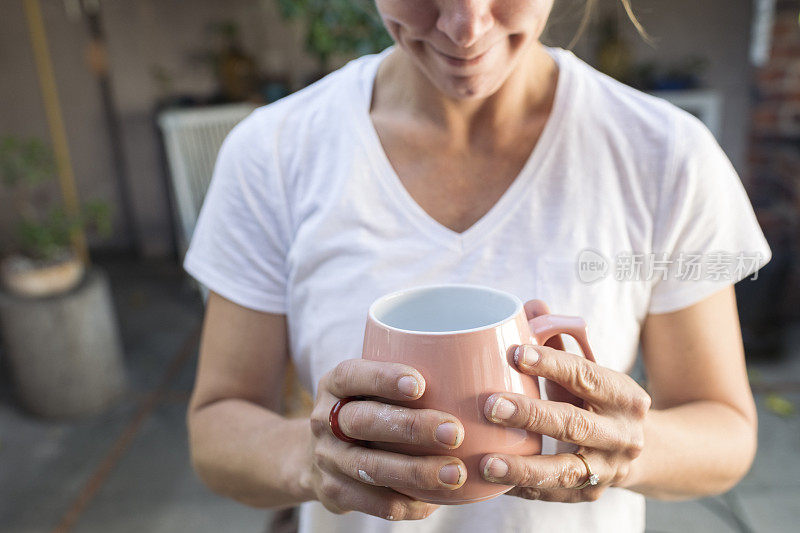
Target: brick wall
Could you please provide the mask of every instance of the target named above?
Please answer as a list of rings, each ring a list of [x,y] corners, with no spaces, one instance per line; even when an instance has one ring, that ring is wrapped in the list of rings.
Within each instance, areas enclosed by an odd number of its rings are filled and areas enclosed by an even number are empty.
[[[800,0],[777,0],[770,61],[754,72],[753,101],[749,155],[749,173],[745,181],[757,214],[774,253],[773,262],[763,270],[767,292],[765,306],[774,297],[772,304],[777,307],[773,320],[800,320],[800,24],[797,19],[800,14]]]

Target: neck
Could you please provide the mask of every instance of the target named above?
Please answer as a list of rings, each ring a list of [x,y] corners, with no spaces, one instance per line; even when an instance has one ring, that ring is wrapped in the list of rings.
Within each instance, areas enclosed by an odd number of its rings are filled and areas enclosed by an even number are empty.
[[[554,97],[558,73],[558,68],[555,62],[538,42],[527,50],[504,83],[490,97],[475,99],[455,99],[441,92],[413,62],[406,52],[399,48],[395,49],[382,64],[376,77],[373,107],[409,115],[434,127],[446,131],[455,141],[462,140],[468,143],[475,137],[502,138],[504,133],[509,135],[533,118],[549,113]]]

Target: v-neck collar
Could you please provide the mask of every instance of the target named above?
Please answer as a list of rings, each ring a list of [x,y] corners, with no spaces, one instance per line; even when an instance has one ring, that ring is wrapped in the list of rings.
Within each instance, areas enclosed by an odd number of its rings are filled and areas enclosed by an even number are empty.
[[[370,109],[375,79],[380,63],[397,45],[393,45],[373,57],[366,65],[361,84],[362,92],[356,112],[357,120],[367,154],[378,174],[378,179],[395,202],[400,212],[424,234],[445,246],[459,252],[466,253],[497,228],[516,210],[518,199],[526,197],[535,179],[535,174],[542,166],[550,151],[550,147],[562,126],[569,99],[568,92],[572,85],[568,60],[564,56],[570,52],[557,48],[544,47],[556,62],[559,72],[551,113],[535,146],[515,179],[493,206],[479,219],[463,232],[457,232],[439,222],[423,209],[404,186],[387,156],[370,116]]]

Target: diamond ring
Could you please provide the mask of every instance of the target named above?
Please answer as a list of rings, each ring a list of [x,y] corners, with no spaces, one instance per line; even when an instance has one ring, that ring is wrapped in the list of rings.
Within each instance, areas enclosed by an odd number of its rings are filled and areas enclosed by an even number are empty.
[[[588,476],[587,480],[580,485],[574,488],[578,489],[582,489],[588,486],[596,486],[599,482],[599,477],[593,473],[587,460],[582,454],[577,452],[572,452],[582,461],[586,467],[587,472]]]

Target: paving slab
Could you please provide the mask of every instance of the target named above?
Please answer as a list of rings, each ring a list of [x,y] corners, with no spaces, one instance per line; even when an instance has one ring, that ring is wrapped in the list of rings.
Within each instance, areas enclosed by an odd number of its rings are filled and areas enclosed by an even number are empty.
[[[107,266],[114,294],[114,300],[121,331],[131,385],[134,390],[150,390],[155,386],[175,353],[179,351],[188,334],[197,328],[202,320],[203,306],[199,296],[175,265],[159,262],[140,267],[123,262],[111,262]]]
[[[677,502],[669,502],[647,499],[646,530],[649,533],[739,533],[743,531],[737,525],[736,521],[726,503],[719,498],[706,498],[708,499]]]
[[[745,478],[732,492],[737,511],[752,527],[757,532],[784,533],[800,531],[800,392],[781,394],[784,398],[792,403],[798,411],[795,415],[787,417],[779,416],[766,408],[766,394],[757,394],[756,399],[759,410],[759,447],[751,470]]]
[[[755,491],[766,489],[800,489],[800,392],[795,393],[782,393],[783,397],[794,404],[799,411],[791,417],[781,417],[766,408],[766,394],[756,394],[759,418],[759,430],[758,449],[751,470],[738,486],[739,489],[748,489]],[[797,508],[800,508],[800,500],[798,500]]]
[[[21,531],[31,527],[45,531],[57,524],[85,483],[121,432],[133,412],[132,402],[123,402],[110,412],[79,422],[50,422],[31,417],[22,412],[12,403],[0,403],[0,514],[0,531]]]
[[[753,525],[753,530],[758,532],[779,533],[795,533],[800,531],[800,489],[768,489],[759,491],[739,491],[735,493],[746,520]]]
[[[159,506],[141,507],[140,502],[121,499],[84,519],[80,525],[73,530],[77,533],[212,533],[228,532],[245,533],[264,533],[266,525],[267,513],[243,510],[222,499],[212,500],[202,499],[164,502]]]
[[[198,296],[185,281],[177,266],[167,263],[132,263],[124,261],[112,261],[106,265],[109,274],[125,352],[125,360],[130,382],[130,388],[117,406],[102,415],[75,421],[50,421],[33,417],[21,410],[14,399],[8,369],[2,366],[3,358],[0,352],[0,531],[48,531],[56,525],[71,506],[98,467],[128,426],[147,395],[161,383],[165,370],[198,326],[202,317],[202,304]],[[179,378],[188,383],[194,367],[191,362]]]
[[[185,419],[186,405],[175,402],[160,406],[145,422],[125,455],[81,517],[74,530],[78,533],[108,532],[111,524],[115,533],[138,532],[158,533],[177,532],[209,533],[222,531],[263,532],[268,516],[268,511],[249,508],[215,494],[206,488],[196,476],[190,464]]]

